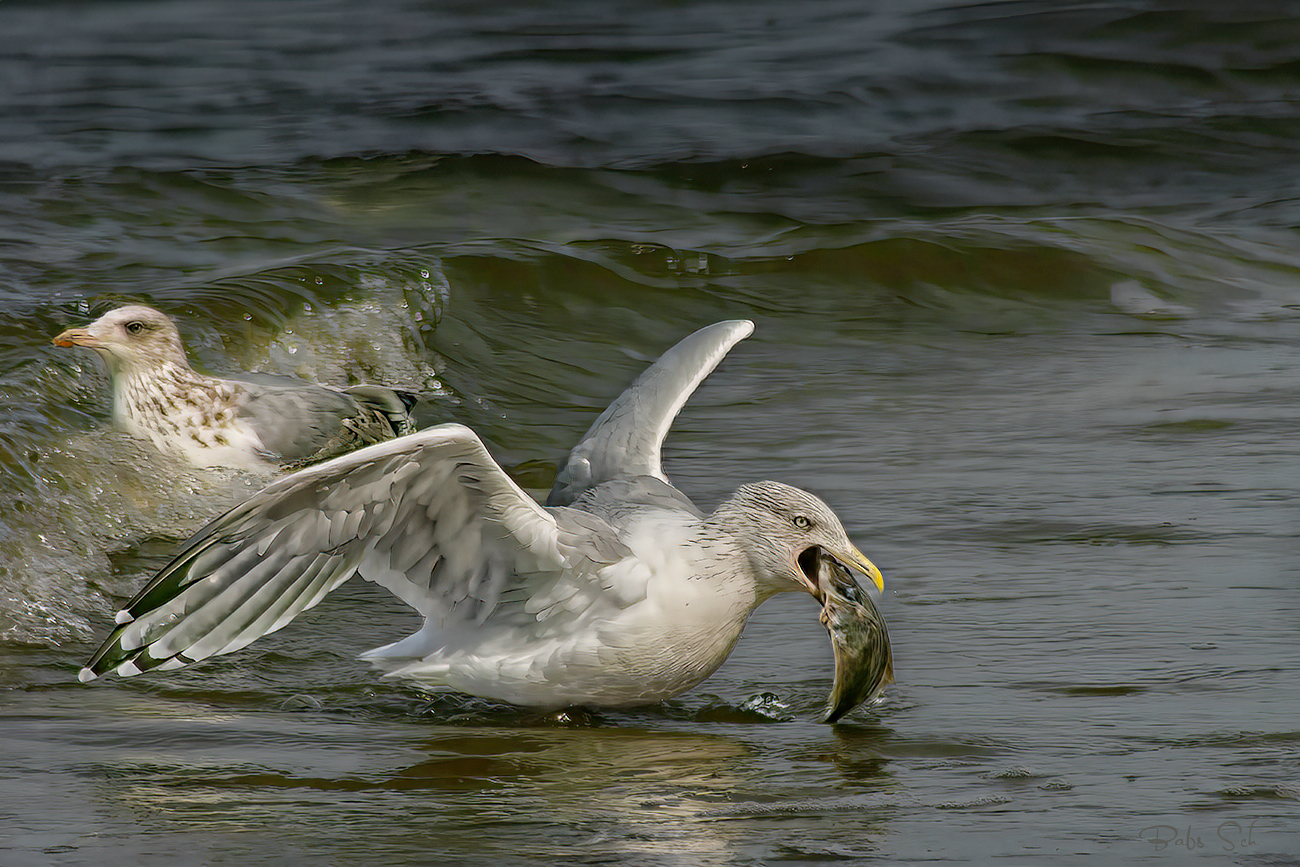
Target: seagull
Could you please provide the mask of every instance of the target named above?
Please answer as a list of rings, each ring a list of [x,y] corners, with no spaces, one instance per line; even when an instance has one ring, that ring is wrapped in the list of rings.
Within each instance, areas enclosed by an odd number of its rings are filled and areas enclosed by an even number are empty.
[[[252,373],[224,379],[199,374],[190,367],[177,326],[165,313],[139,304],[110,310],[87,327],[67,329],[52,340],[56,346],[91,348],[107,362],[114,394],[113,417],[117,425],[134,435],[151,440],[160,451],[181,455],[198,467],[230,467],[264,472],[278,466],[299,467],[414,431],[409,412],[416,396],[380,386],[364,385],[340,390],[285,376]]]
[[[838,670],[827,721],[878,693],[891,676],[882,619],[877,629],[870,597],[845,576],[861,575],[883,590],[881,572],[853,545],[831,507],[811,493],[772,480],[743,485],[707,516],[670,482],[661,465],[661,444],[684,402],[734,345],[753,332],[753,323],[739,319],[706,326],[670,349],[601,414],[563,463],[546,505],[541,505],[510,479],[470,428],[449,423],[362,449],[282,478],[201,529],[120,613],[116,627],[79,675],[82,680],[176,668],[237,649],[284,626],[354,574],[388,589],[424,617],[422,629],[362,655],[381,670],[433,691],[449,690],[534,708],[637,706],[659,702],[698,685],[728,658],[753,610],[776,593],[803,590],[828,605],[822,616],[847,672]],[[838,643],[858,641],[841,654]]]

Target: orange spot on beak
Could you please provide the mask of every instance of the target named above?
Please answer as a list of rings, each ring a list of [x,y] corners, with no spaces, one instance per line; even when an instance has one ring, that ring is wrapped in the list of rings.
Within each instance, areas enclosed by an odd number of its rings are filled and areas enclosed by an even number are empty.
[[[64,348],[78,346],[94,348],[101,344],[84,328],[73,328],[64,331],[52,339],[54,345]]]

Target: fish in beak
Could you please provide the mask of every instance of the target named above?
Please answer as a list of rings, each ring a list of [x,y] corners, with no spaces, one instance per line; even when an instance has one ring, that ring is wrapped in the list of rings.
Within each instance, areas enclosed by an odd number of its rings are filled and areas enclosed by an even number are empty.
[[[797,566],[804,589],[820,602],[825,602],[825,591],[822,585],[822,559],[829,557],[835,560],[846,570],[853,570],[870,579],[880,593],[884,591],[883,576],[878,568],[860,551],[849,542],[847,546],[844,550],[836,550],[817,545],[805,549],[797,558]]]
[[[820,620],[829,633],[835,657],[835,676],[822,722],[834,723],[857,706],[879,694],[893,679],[892,656],[886,624],[869,595],[855,580],[854,570],[868,576],[883,590],[883,583],[878,569],[854,549],[857,557],[848,564],[823,549],[818,552],[816,583],[823,604]]]

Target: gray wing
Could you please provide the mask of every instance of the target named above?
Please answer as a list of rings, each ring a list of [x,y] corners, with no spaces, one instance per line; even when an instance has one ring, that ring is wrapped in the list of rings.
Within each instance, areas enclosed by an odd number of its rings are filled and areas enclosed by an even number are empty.
[[[551,506],[566,505],[576,500],[586,490],[607,481],[638,476],[650,476],[668,483],[661,464],[661,447],[673,421],[688,398],[736,343],[752,334],[755,325],[749,320],[734,320],[716,323],[694,332],[667,351],[600,415],[563,463],[547,502]]]
[[[358,401],[361,405],[373,408],[384,416],[392,430],[392,436],[404,436],[416,430],[411,411],[419,400],[419,396],[413,393],[375,385],[359,385],[346,388],[343,391]]]
[[[461,425],[442,425],[396,440],[372,446],[281,479],[200,530],[117,617],[118,625],[80,674],[85,681],[111,671],[127,676],[154,668],[174,668],[214,655],[231,652],[285,625],[355,573],[386,587],[428,617],[482,621],[509,584],[528,580],[528,575],[593,573],[598,566],[585,560],[588,541],[560,528],[553,514],[537,504],[502,471],[473,432]],[[605,526],[591,528],[591,515],[581,531],[605,534]]]
[[[251,425],[267,451],[280,461],[291,466],[326,460],[359,448],[411,432],[408,396],[380,386],[359,386],[340,391],[286,377],[252,374],[234,379],[242,392],[239,415]]]

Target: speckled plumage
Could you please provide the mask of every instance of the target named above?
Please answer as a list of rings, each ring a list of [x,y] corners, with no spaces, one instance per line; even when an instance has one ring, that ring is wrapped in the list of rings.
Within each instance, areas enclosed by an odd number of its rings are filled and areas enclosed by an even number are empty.
[[[657,701],[690,689],[726,660],[754,608],[775,593],[802,589],[822,599],[817,560],[823,550],[879,582],[879,573],[851,543],[835,513],[815,495],[772,481],[745,485],[707,516],[669,482],[660,465],[660,442],[690,392],[753,326],[740,320],[706,327],[671,349],[598,419],[569,457],[546,507],[540,506],[504,474],[472,430],[449,424],[363,449],[281,479],[200,531],[121,613],[117,627],[81,673],[83,678],[174,668],[236,649],[286,624],[354,574],[385,587],[423,615],[425,625],[414,635],[364,654],[381,669],[434,689],[450,689],[524,705],[554,707],[569,705],[620,706]]]
[[[68,329],[53,339],[57,346],[81,346],[95,350],[107,363],[113,384],[115,424],[133,434],[151,440],[160,450],[180,454],[199,467],[224,466],[263,471],[277,465],[302,466],[411,432],[410,396],[377,385],[338,390],[288,377],[252,374],[224,379],[204,375],[191,369],[178,330],[167,315],[141,304],[114,309],[84,328]]]

